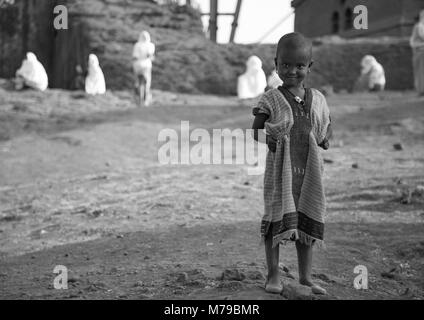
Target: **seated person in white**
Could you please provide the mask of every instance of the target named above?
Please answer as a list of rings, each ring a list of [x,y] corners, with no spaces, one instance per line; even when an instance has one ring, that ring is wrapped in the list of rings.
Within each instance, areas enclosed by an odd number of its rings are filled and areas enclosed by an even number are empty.
[[[87,94],[95,95],[100,94],[104,94],[106,91],[106,87],[104,75],[102,70],[100,67],[98,57],[94,54],[90,54],[88,62],[88,73],[85,82],[85,90]]]
[[[269,89],[277,88],[283,84],[283,82],[278,75],[276,70],[275,68],[269,76],[267,80],[267,84]]]
[[[386,82],[384,69],[381,64],[377,62],[377,61],[374,57],[370,55],[365,55],[361,62],[362,69],[360,78],[364,81],[369,91],[383,91],[385,87]]]
[[[155,45],[151,41],[150,34],[146,31],[144,31],[140,34],[138,42],[135,45],[133,51],[133,70],[135,77],[135,88],[139,95],[140,99],[140,104],[144,104],[147,107],[150,103],[152,98],[150,90],[151,89],[152,71],[152,62],[154,59],[155,49]]]
[[[26,53],[26,58],[23,62],[21,67],[16,71],[15,88],[18,90],[22,89],[25,86],[38,90],[43,91],[47,89],[48,85],[48,77],[45,69],[41,63],[37,59],[36,55],[31,52]]]
[[[245,73],[238,77],[237,93],[240,99],[245,99],[254,98],[264,93],[267,83],[266,76],[262,68],[262,63],[260,59],[256,56],[252,56],[247,60],[246,65],[247,69]]]

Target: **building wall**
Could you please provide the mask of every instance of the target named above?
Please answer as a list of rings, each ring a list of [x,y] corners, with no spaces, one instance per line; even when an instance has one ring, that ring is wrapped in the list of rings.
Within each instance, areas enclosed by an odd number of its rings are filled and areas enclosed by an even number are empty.
[[[318,37],[320,36],[334,34],[332,17],[335,12],[339,13],[340,29],[338,34],[346,38],[364,36],[408,36],[411,32],[414,18],[418,13],[420,9],[424,9],[424,1],[420,0],[322,0],[318,1],[308,0],[302,1],[295,1],[294,5],[299,4],[296,8],[295,25],[295,30],[302,33],[310,37]],[[362,30],[346,29],[344,25],[346,21],[345,14],[348,8],[352,9],[357,5],[364,5],[368,8],[369,30]]]
[[[368,54],[373,55],[384,68],[386,77],[386,90],[408,90],[413,89],[412,53],[407,39],[355,39],[336,42],[330,42],[314,45],[314,63],[307,85],[318,88],[325,85],[331,85],[337,91],[344,89],[350,91],[354,88],[355,83],[359,76],[361,68],[360,62],[363,57]]]
[[[49,68],[53,51],[53,45],[52,41],[54,36],[52,27],[53,11],[55,1],[49,0],[16,0],[14,5],[0,10],[0,77],[12,77],[20,66],[27,52],[30,51],[36,53],[38,60],[41,61],[49,73]]]

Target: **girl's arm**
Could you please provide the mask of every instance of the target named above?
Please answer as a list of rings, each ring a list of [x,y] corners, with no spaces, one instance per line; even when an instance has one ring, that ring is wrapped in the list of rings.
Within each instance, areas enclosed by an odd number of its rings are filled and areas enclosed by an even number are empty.
[[[329,144],[329,140],[332,138],[333,134],[333,132],[331,124],[331,116],[330,118],[330,124],[328,125],[326,135],[324,139],[318,146],[325,150],[328,150],[330,146]]]
[[[266,120],[270,117],[266,114],[262,113],[256,113],[254,109],[255,118],[252,127],[254,135],[254,140],[260,142],[266,143],[267,144],[270,151],[275,152],[276,150],[276,142],[271,136],[267,135],[265,137],[265,141],[262,140],[264,140],[263,136],[259,137],[259,130],[261,130],[265,128],[265,124]]]

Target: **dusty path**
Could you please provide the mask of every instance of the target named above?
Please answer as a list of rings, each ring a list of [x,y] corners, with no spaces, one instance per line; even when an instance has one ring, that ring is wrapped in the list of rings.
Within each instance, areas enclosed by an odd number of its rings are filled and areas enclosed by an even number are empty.
[[[424,102],[409,94],[387,93],[380,97],[368,95],[347,95],[329,97],[336,139],[331,150],[325,153],[327,194],[329,206],[326,231],[327,250],[315,252],[314,277],[330,291],[328,297],[317,297],[297,284],[295,249],[290,246],[282,251],[282,262],[290,273],[282,273],[286,288],[282,297],[263,293],[265,268],[263,251],[259,244],[259,223],[262,210],[262,176],[248,176],[244,166],[159,166],[157,160],[157,133],[165,127],[178,129],[181,120],[189,120],[193,128],[249,128],[252,120],[249,108],[232,98],[178,96],[164,93],[156,108],[134,109],[129,95],[123,92],[100,98],[77,97],[63,91],[52,91],[47,97],[28,92],[20,96],[2,90],[0,94],[1,141],[0,146],[0,298],[22,299],[93,298],[147,299],[151,298],[304,299],[326,298],[339,299],[408,299],[424,297],[424,196],[421,188],[424,184]],[[57,264],[69,267],[70,285],[67,291],[53,290],[53,269]],[[369,273],[369,291],[353,289],[353,268],[359,264],[367,266]],[[393,146],[400,142],[404,151],[396,151]],[[410,200],[408,204],[401,204],[402,199]]]

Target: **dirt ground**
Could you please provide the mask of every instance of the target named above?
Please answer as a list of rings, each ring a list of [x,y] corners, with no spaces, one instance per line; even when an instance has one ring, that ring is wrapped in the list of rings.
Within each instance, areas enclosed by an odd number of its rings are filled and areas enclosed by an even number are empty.
[[[88,97],[81,93],[53,90],[43,93],[28,91],[18,93],[6,90],[6,83],[0,81],[0,298],[9,299],[424,299],[424,100],[413,93],[387,92],[383,94],[339,94],[328,97],[334,128],[334,139],[330,150],[323,152],[328,210],[325,233],[326,248],[314,250],[313,274],[315,281],[328,290],[328,296],[315,296],[307,288],[297,284],[297,261],[294,247],[290,245],[281,249],[281,266],[284,289],[282,295],[266,294],[263,289],[266,272],[263,248],[260,244],[259,226],[263,208],[262,193],[263,175],[249,176],[244,165],[159,165],[157,158],[159,131],[164,128],[179,129],[181,120],[189,120],[191,128],[250,128],[252,120],[251,111],[254,101],[242,102],[230,97],[180,95],[155,91],[155,104],[149,108],[136,108],[130,92],[110,92],[100,97]],[[68,290],[54,290],[54,267],[61,264],[68,268]],[[368,268],[368,290],[356,290],[353,284],[357,264]]]

